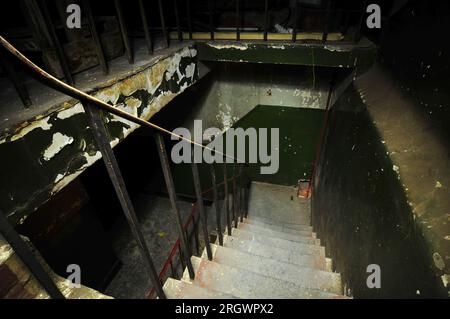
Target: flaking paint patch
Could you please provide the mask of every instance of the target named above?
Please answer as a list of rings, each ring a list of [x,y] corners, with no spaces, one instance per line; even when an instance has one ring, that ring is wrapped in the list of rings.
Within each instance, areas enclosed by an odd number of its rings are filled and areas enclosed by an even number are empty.
[[[351,50],[351,48],[347,48],[342,46],[332,45],[326,45],[325,44],[324,49],[329,51],[332,52],[350,52]]]
[[[207,45],[213,48],[221,50],[222,49],[232,49],[241,50],[243,51],[248,49],[248,45],[246,44],[220,44],[208,43]]]
[[[50,116],[46,117],[41,119],[36,120],[33,122],[22,128],[9,139],[10,142],[12,142],[20,139],[35,129],[50,130],[52,126],[49,122]],[[0,143],[1,144],[5,143],[8,139],[2,139]]]
[[[53,134],[52,141],[50,145],[45,150],[43,156],[44,161],[48,161],[51,159],[62,150],[65,146],[69,145],[73,142],[74,138],[69,136],[59,133],[61,132],[58,132]]]
[[[1,245],[0,246],[0,265],[4,263],[7,259],[8,260],[13,253],[13,251],[10,245],[5,242],[1,241],[0,240]]]
[[[62,120],[67,119],[77,114],[84,113],[84,109],[82,104],[80,103],[78,103],[73,106],[64,110],[60,111],[57,115],[57,118]]]
[[[59,191],[71,182],[83,172],[85,168],[89,167],[99,159],[101,158],[101,154],[99,150],[95,154],[91,155],[90,156],[87,152],[83,154],[84,157],[86,161],[86,163],[84,164],[74,172],[70,174],[63,174],[59,173],[56,177],[55,180],[55,184],[52,189],[51,194],[52,195],[58,192]]]

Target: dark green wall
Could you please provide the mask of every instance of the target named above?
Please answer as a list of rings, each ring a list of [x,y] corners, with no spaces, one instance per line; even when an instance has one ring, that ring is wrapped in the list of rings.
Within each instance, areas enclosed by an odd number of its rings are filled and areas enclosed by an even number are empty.
[[[279,170],[276,174],[270,175],[264,175],[260,174],[260,163],[250,164],[249,169],[251,180],[284,185],[297,185],[299,179],[306,180],[310,178],[312,164],[314,157],[324,114],[324,110],[259,105],[236,123],[233,127],[240,127],[245,129],[252,127],[257,129],[262,128],[275,128],[279,128]],[[192,196],[193,192],[192,174],[190,165],[182,164],[172,164],[177,193]],[[210,172],[208,166],[200,164],[199,167],[202,184],[202,188],[207,188],[211,186],[210,179]],[[218,180],[222,182],[223,170],[223,166],[219,164],[216,167]],[[232,172],[232,167],[229,165],[228,172]]]
[[[415,225],[412,212],[408,204],[401,184],[379,135],[359,96],[351,85],[330,112],[330,117],[325,143],[318,166],[318,174],[314,182],[312,206],[313,225],[329,255],[333,260],[336,270],[341,273],[344,283],[357,298],[391,298],[402,297],[409,298],[442,296],[437,279],[433,274],[432,267],[427,261],[424,241]],[[381,268],[381,289],[369,289],[366,284],[367,276],[366,269],[369,264],[378,264]]]

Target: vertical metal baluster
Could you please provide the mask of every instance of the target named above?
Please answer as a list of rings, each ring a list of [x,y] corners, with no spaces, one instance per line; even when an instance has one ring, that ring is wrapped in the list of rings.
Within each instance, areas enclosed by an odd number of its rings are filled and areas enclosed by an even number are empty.
[[[19,77],[10,61],[6,58],[6,50],[1,50],[0,55],[0,59],[2,66],[7,74],[9,78],[12,82],[22,102],[25,107],[26,108],[31,107],[32,103],[27,90],[23,82]],[[4,55],[4,51],[5,51],[5,57]]]
[[[268,21],[269,23],[268,14],[268,0],[265,0],[264,18],[264,41],[267,41],[268,31]]]
[[[225,204],[225,208],[227,223],[227,232],[231,237],[231,221],[229,205],[229,200],[228,182],[226,161],[223,165],[224,181],[224,192]]]
[[[295,0],[294,9],[294,19],[293,17],[294,23],[293,27],[292,40],[294,42],[296,42],[297,38],[297,28],[298,10],[298,0]]]
[[[141,254],[146,263],[149,272],[150,278],[159,298],[165,298],[165,296],[156,271],[146,242],[137,218],[135,211],[128,193],[121,173],[113,151],[111,147],[106,129],[100,115],[100,111],[93,105],[86,105],[84,108],[89,120],[89,124],[91,129],[98,149],[101,153],[109,176],[113,185],[124,213],[132,232],[133,236],[137,243]]]
[[[100,37],[99,37],[95,23],[95,21],[91,8],[89,1],[90,0],[83,0],[83,5],[86,12],[86,14],[90,31],[95,45],[97,57],[98,59],[104,75],[108,74],[108,68],[103,49]]]
[[[237,18],[236,25],[236,37],[237,41],[240,41],[240,27],[241,23],[240,6],[240,0],[236,0],[236,20]]]
[[[71,85],[75,84],[65,55],[64,50],[57,37],[56,31],[49,12],[46,0],[43,1],[41,1],[42,5],[42,11],[45,22],[47,26],[54,50],[55,50],[62,70],[67,83]]]
[[[188,229],[185,229],[184,231],[187,241],[188,250],[189,256],[193,255],[192,246],[192,240],[190,235],[189,237],[189,234]]]
[[[236,190],[236,168],[235,170],[236,165],[237,164],[233,163],[233,177],[232,181],[233,195],[232,199],[233,207],[233,213],[234,227],[237,228],[238,226],[238,214],[236,204],[237,203],[236,198],[237,191]]]
[[[202,230],[205,243],[205,247],[207,252],[208,259],[212,261],[212,253],[210,245],[208,229],[207,228],[207,219],[203,203],[202,192],[199,175],[197,165],[194,160],[194,150],[195,146],[193,146],[191,153],[191,164],[193,177],[194,187],[196,195],[197,203],[202,224]]]
[[[179,258],[182,268],[182,272],[183,274],[185,267],[186,269],[186,265],[184,259],[185,261],[182,251],[181,246],[179,243],[178,246]]]
[[[176,279],[177,273],[176,273],[174,268],[173,265],[172,260],[170,260],[170,261],[171,277]]]
[[[162,30],[166,48],[168,48],[170,44],[169,40],[169,36],[167,31],[165,22],[164,11],[163,5],[161,0],[158,0],[159,11],[161,23]]]
[[[223,246],[223,238],[221,220],[220,210],[218,202],[218,196],[216,180],[216,176],[214,164],[212,163],[211,165],[210,163],[211,177],[213,192],[213,200],[215,208],[216,214],[216,222],[218,235],[219,243],[220,246]]]
[[[16,231],[12,225],[11,225],[3,211],[0,210],[0,232],[2,235],[10,245],[16,254],[30,271],[39,283],[45,290],[52,299],[63,299],[65,298],[50,276],[45,270],[36,257],[29,246]]]
[[[200,255],[199,244],[198,224],[199,220],[198,219],[196,220],[194,216],[193,220],[194,224],[193,223],[194,239],[196,250],[197,255]]]
[[[129,64],[133,64],[134,62],[133,55],[130,40],[128,36],[128,32],[126,26],[125,21],[122,10],[120,0],[114,0],[115,7],[117,15],[119,21],[119,25],[121,32],[122,37],[126,52]]]
[[[189,35],[189,39],[191,40],[193,39],[192,28],[191,11],[190,0],[186,0],[187,10],[188,28]]]
[[[242,179],[242,165],[244,164],[241,164],[237,167],[239,167],[238,188],[238,204],[240,220],[241,224],[243,221],[243,209],[242,192],[242,188],[243,184]]]
[[[209,0],[208,3],[210,7],[209,10],[209,21],[210,35],[210,39],[213,40],[214,40],[214,9],[215,1],[213,0]]]
[[[179,13],[178,9],[177,0],[173,0],[174,6],[174,10],[175,18],[177,26],[178,40],[181,41],[183,40],[183,36],[182,35],[180,21],[179,17]]]
[[[322,42],[324,42],[325,43],[327,41],[330,24],[331,15],[332,1],[333,0],[328,0],[327,7],[327,12],[325,25],[322,38]]]
[[[147,17],[145,12],[145,8],[143,2],[143,0],[138,0],[140,13],[143,26],[146,43],[149,55],[153,53],[153,46],[150,32],[148,24]]]
[[[362,3],[360,17],[356,32],[355,33],[354,42],[358,43],[357,42],[361,39],[362,29],[364,19],[365,13],[366,15],[367,0],[364,0]]]
[[[185,260],[189,273],[191,281],[195,278],[195,274],[193,268],[190,258],[190,250],[185,233],[183,229],[181,217],[179,211],[173,178],[170,170],[170,166],[169,161],[166,150],[163,137],[158,131],[155,135],[156,142],[159,155],[166,185],[172,207],[172,210],[176,220],[182,249],[186,259]]]

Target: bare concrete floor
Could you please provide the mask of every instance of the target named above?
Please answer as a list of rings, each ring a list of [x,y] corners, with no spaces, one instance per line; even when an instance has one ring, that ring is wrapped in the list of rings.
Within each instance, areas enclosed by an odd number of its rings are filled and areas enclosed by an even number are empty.
[[[145,298],[146,294],[150,291],[152,287],[144,261],[141,256],[137,245],[125,220],[121,220],[115,227],[110,236],[114,238],[113,247],[117,254],[123,265],[105,291],[105,294],[115,298],[138,299]],[[178,238],[178,234],[176,226],[176,220],[172,211],[169,199],[165,197],[153,196],[145,195],[141,194],[135,201],[135,207],[141,223],[143,232],[147,242],[156,269],[159,274],[167,259],[173,246]],[[192,210],[192,203],[179,199],[178,203],[181,216],[184,224]],[[208,228],[211,232],[215,227],[214,218],[213,219],[214,206],[205,206],[208,217]],[[181,278],[182,272],[181,265],[176,263],[175,268]],[[204,246],[201,232],[199,232],[200,247]],[[190,247],[196,254],[193,242]],[[170,269],[167,274],[170,275]],[[179,261],[176,257],[175,261]]]

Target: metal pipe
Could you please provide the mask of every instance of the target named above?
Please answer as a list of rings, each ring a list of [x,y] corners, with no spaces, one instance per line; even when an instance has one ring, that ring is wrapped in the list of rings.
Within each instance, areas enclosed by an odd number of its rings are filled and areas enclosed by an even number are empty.
[[[215,208],[216,214],[216,223],[219,242],[219,246],[223,246],[223,236],[222,231],[221,218],[219,206],[218,201],[218,195],[217,191],[216,176],[214,164],[210,164],[211,177],[213,192],[213,200]]]
[[[225,208],[227,223],[227,232],[230,237],[231,235],[231,221],[229,205],[228,187],[227,168],[226,163],[223,164],[224,184],[224,192]]]
[[[48,29],[53,48],[56,52],[63,74],[66,80],[69,85],[73,85],[74,81],[65,55],[64,50],[57,37],[54,25],[53,25],[46,1],[41,1],[43,10],[43,16]]]
[[[197,165],[194,160],[194,147],[193,145],[191,155],[191,163],[193,178],[195,193],[196,193],[197,203],[202,224],[202,230],[205,243],[205,247],[207,252],[208,259],[212,261],[212,253],[210,245],[209,237],[209,233],[207,227],[207,219],[203,203],[202,192],[199,175],[198,169]]]
[[[173,213],[176,220],[179,235],[182,249],[184,253],[185,257],[185,261],[187,266],[190,278],[192,281],[195,277],[195,275],[191,261],[189,252],[190,250],[185,233],[184,232],[180,215],[178,206],[176,193],[172,175],[170,169],[170,165],[167,154],[165,146],[163,136],[158,131],[155,135],[155,138],[163,172],[165,181],[171,204]]]
[[[165,296],[151,257],[148,247],[141,229],[135,211],[128,193],[116,159],[110,144],[107,131],[101,118],[100,112],[97,108],[92,107],[88,104],[84,108],[87,115],[90,127],[92,131],[97,148],[100,151],[108,173],[128,223],[132,232],[133,236],[137,243],[140,252],[145,262],[153,285],[159,298],[165,298]]]
[[[108,68],[107,63],[105,58],[101,41],[100,37],[99,37],[95,23],[95,21],[91,8],[89,1],[90,0],[83,0],[83,5],[86,12],[89,27],[95,46],[97,57],[98,59],[104,75],[108,74]]]
[[[65,298],[52,279],[40,263],[28,245],[16,231],[9,221],[4,213],[0,209],[0,232],[5,239],[10,244],[14,251],[40,284],[52,299],[63,299]]]
[[[131,64],[135,63],[134,62],[133,55],[131,47],[130,38],[129,40],[127,29],[125,24],[125,20],[123,14],[120,2],[120,0],[114,0],[116,11],[119,22],[119,26],[120,28],[123,41],[126,50],[128,61]]]
[[[163,5],[161,1],[162,0],[158,0],[159,13],[160,17],[163,36],[165,42],[166,48],[168,48],[170,43],[169,42],[169,38],[165,22]]]
[[[142,22],[143,26],[146,43],[148,51],[149,54],[153,54],[153,48],[152,41],[150,33],[148,24],[147,17],[145,13],[145,7],[142,0],[138,0],[139,8]]]

